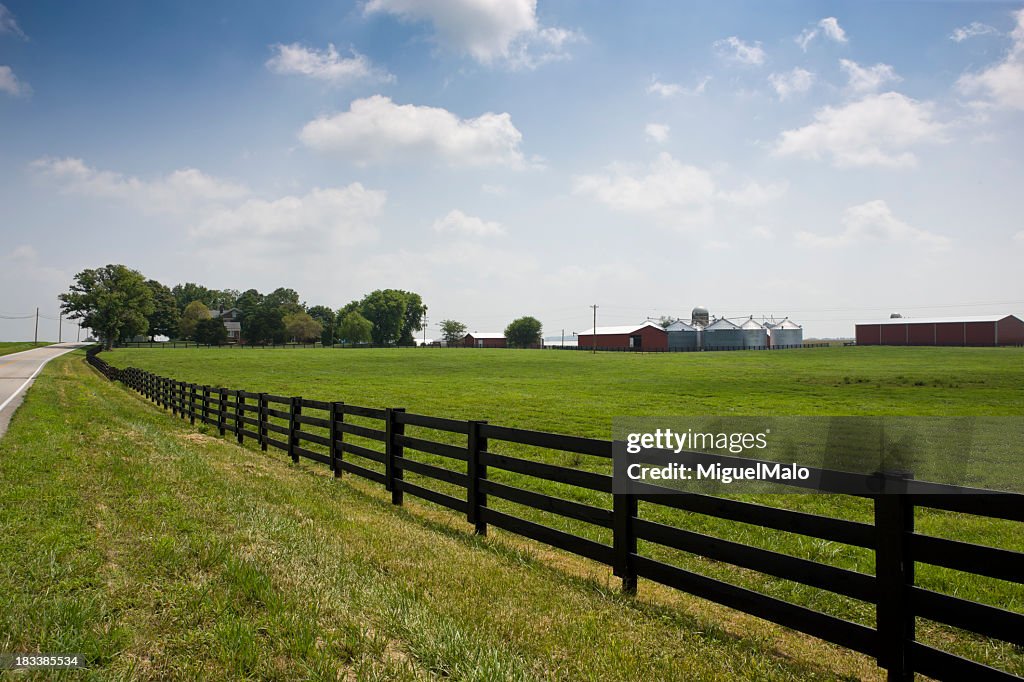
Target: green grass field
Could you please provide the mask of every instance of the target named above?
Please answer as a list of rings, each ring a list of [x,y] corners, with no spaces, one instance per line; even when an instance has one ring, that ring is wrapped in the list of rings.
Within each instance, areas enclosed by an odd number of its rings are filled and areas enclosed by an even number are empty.
[[[114,365],[137,367],[182,380],[376,407],[401,406],[418,413],[455,418],[489,419],[492,423],[609,439],[612,416],[621,415],[795,414],[837,415],[1021,415],[1024,411],[1024,352],[1020,349],[836,348],[796,351],[682,354],[592,354],[577,352],[452,349],[356,350],[145,349],[116,351],[103,356]],[[873,553],[854,547],[642,504],[643,517],[865,573],[873,573]],[[864,603],[805,586],[642,542],[641,552],[704,574],[873,626],[874,610]],[[1024,551],[1024,539],[1017,524],[919,509],[916,526],[922,533]],[[917,585],[1010,609],[1024,612],[1024,587],[924,565],[918,567]],[[921,640],[1024,674],[1024,658],[1018,650],[923,621],[918,629]],[[785,495],[751,501],[856,520],[871,521],[871,504],[861,499],[822,495]],[[608,495],[492,470],[493,480],[607,508]],[[491,498],[497,509],[610,544],[609,531]],[[607,461],[504,444],[491,450],[607,473]],[[464,493],[432,480],[410,475],[411,481],[461,497]],[[420,437],[459,442],[442,434],[424,430]],[[415,458],[438,465],[453,464],[426,454]]]
[[[41,347],[50,344],[44,343],[35,344],[31,342],[0,342],[0,356],[6,355],[19,352],[37,347]]]
[[[0,652],[83,652],[93,669],[64,674],[63,679],[458,680],[512,680],[879,679],[872,660],[670,590],[644,584],[639,599],[622,596],[607,569],[498,531],[485,539],[472,536],[460,519],[413,500],[397,509],[375,485],[350,477],[336,482],[322,466],[299,464],[201,433],[91,370],[79,351],[51,362],[26,398],[0,445]],[[17,679],[53,679],[38,673]]]

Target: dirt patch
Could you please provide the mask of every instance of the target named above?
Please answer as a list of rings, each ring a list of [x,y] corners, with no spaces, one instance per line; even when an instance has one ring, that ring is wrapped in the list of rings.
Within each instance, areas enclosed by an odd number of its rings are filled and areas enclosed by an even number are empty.
[[[188,433],[178,436],[184,440],[193,443],[203,443],[220,442],[223,440],[218,437],[209,436],[204,434],[196,433]]]

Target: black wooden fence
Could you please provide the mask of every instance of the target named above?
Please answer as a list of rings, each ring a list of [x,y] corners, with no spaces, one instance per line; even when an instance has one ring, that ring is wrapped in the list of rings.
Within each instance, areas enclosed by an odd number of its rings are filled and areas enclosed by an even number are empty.
[[[915,508],[928,508],[1024,523],[1024,495],[957,487],[958,494],[935,494],[951,487],[893,477],[882,478],[885,487],[903,493],[866,495],[873,501],[874,523],[859,522],[701,494],[614,494],[610,475],[494,453],[492,443],[512,443],[611,460],[613,442],[408,413],[400,408],[381,409],[180,382],[134,368],[117,369],[97,357],[98,347],[88,352],[88,362],[111,380],[117,380],[181,418],[211,426],[243,443],[246,438],[286,452],[295,463],[305,458],[328,465],[336,477],[352,473],[384,486],[400,506],[406,493],[462,513],[480,535],[491,525],[610,566],[628,592],[635,591],[638,578],[648,579],[874,657],[891,679],[912,679],[915,672],[943,680],[1021,680],[1015,675],[922,643],[914,636],[917,617],[1024,647],[1024,614],[915,586],[915,564],[922,563],[1024,584],[1024,553],[919,534],[914,529]],[[642,502],[873,550],[875,569],[872,575],[698,533],[643,518],[637,505]],[[876,615],[873,628],[666,563],[638,552],[638,539],[849,597],[872,605]],[[487,471],[497,469],[596,491],[611,498],[611,508],[598,507],[490,480]],[[524,519],[488,506],[491,496],[612,531],[610,545]],[[438,442],[406,434],[407,425],[455,435],[464,445]],[[466,491],[458,497],[404,479],[407,471]],[[414,459],[417,452],[438,456],[459,468],[446,468]],[[350,442],[354,439],[379,444],[374,448]]]

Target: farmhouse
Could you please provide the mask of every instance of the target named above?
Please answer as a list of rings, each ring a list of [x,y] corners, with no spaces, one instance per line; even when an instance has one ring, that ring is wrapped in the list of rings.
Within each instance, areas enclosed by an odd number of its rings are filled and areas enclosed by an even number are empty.
[[[507,348],[507,342],[504,333],[483,333],[475,332],[467,335],[463,338],[463,344],[465,347],[488,348]]]
[[[663,351],[668,350],[668,332],[656,323],[646,322],[640,325],[601,327],[587,330],[578,334],[578,346],[582,348],[591,348],[596,344],[597,349],[618,349]]]
[[[994,346],[1024,344],[1024,322],[1019,317],[1007,314],[973,316],[928,318],[895,318],[856,324],[856,344],[861,345],[951,346]]]
[[[216,319],[221,319],[228,333],[228,343],[241,343],[241,327],[240,323],[241,317],[241,311],[236,308],[230,308],[228,309],[215,309],[210,311],[211,318]]]

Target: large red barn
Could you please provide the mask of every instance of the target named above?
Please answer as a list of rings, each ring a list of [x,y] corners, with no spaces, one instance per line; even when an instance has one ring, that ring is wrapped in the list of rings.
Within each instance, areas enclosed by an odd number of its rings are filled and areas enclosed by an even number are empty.
[[[474,332],[465,336],[462,344],[466,347],[489,348],[507,348],[507,342],[504,334],[498,333],[484,333]]]
[[[956,346],[998,346],[1024,344],[1024,321],[1014,315],[997,314],[990,315],[936,318],[896,318],[856,324],[856,341],[858,345]]]
[[[640,325],[605,327],[590,329],[578,334],[578,347],[583,348],[592,348],[595,344],[595,331],[596,333],[596,348],[607,350],[666,351],[668,347],[668,332],[656,323],[647,322]]]

